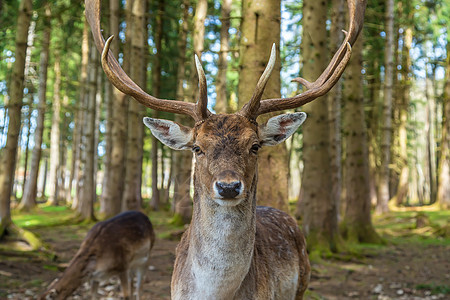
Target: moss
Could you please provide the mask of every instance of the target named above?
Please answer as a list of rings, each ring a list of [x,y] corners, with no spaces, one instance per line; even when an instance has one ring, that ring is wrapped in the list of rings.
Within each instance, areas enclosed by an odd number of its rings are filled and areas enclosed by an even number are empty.
[[[408,243],[426,245],[450,245],[450,241],[448,233],[448,225],[449,227],[448,219],[450,219],[450,211],[439,211],[430,206],[426,206],[419,208],[414,208],[404,209],[400,211],[393,211],[388,214],[374,218],[374,225],[379,234],[387,241],[396,244],[403,244]],[[427,220],[423,227],[417,226],[417,219],[423,219]]]
[[[169,224],[177,226],[183,226],[185,223],[182,216],[179,214],[175,213],[173,217],[169,220]]]
[[[345,246],[338,234],[328,239],[323,233],[319,232],[310,232],[307,237],[307,246],[309,254],[310,260],[314,262],[320,262],[322,258],[329,258],[333,256],[333,253],[341,252],[345,250]]]
[[[340,232],[347,243],[354,244],[360,243],[377,244],[382,244],[386,243],[378,234],[375,230],[372,225],[368,224],[357,224],[351,223],[345,220],[340,224]]]
[[[12,219],[16,225],[22,228],[27,228],[32,229],[32,228],[53,226],[62,225],[66,224],[73,216],[73,212],[67,207],[63,206],[53,206],[39,205],[36,209],[29,213],[14,210],[12,213]]]

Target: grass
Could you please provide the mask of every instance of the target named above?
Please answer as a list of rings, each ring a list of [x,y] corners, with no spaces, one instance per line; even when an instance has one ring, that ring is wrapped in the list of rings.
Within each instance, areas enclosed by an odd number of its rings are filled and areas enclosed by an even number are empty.
[[[450,210],[442,210],[430,211],[415,209],[417,210],[401,211],[394,211],[382,216],[374,216],[374,225],[378,233],[380,234],[390,242],[395,243],[409,243],[427,245],[450,245],[450,236],[447,234],[445,229],[449,226],[450,214]],[[423,227],[416,229],[416,220],[418,216],[423,216],[430,222]]]
[[[446,295],[450,294],[450,285],[444,285],[426,284],[418,284],[416,287],[416,289],[421,290],[428,290],[432,293],[430,294],[442,294]]]
[[[37,209],[32,212],[25,212],[13,211],[12,216],[13,222],[17,225],[22,228],[29,229],[40,227],[46,227],[67,224],[74,215],[73,211],[69,208],[65,206],[49,206],[44,204],[40,204]]]
[[[12,213],[13,222],[20,227],[26,229],[33,229],[64,225],[71,226],[69,225],[80,226],[80,230],[86,231],[94,224],[77,224],[73,219],[74,213],[68,206],[51,206],[44,204],[40,204],[37,209],[31,212],[22,212],[15,210]],[[154,227],[158,227],[158,238],[169,239],[171,238],[174,232],[178,232],[183,229],[183,227],[169,222],[172,217],[171,212],[162,210],[157,212],[152,211],[147,214],[149,217]]]
[[[399,244],[411,243],[425,245],[450,245],[450,238],[448,235],[448,229],[450,217],[450,210],[430,210],[426,207],[424,208],[414,208],[414,210],[391,211],[390,213],[380,216],[374,216],[373,220],[375,228],[380,235],[390,243]],[[65,225],[76,225],[72,221],[74,214],[70,208],[65,206],[49,206],[45,204],[40,204],[36,210],[32,212],[24,213],[17,211],[13,211],[12,216],[14,222],[20,227],[27,229],[43,228],[52,226]],[[167,239],[173,238],[173,234],[181,231],[184,227],[170,222],[172,216],[171,212],[163,210],[164,211],[150,212],[148,214],[154,226],[158,228],[158,238]],[[363,253],[369,255],[378,251],[384,247],[384,245],[361,244],[350,245],[353,253]],[[416,219],[418,215],[424,216],[430,222],[424,227],[420,228],[416,228]],[[85,231],[93,225],[90,224],[79,229]]]
[[[428,245],[450,245],[450,237],[439,234],[439,229],[449,227],[450,211],[434,211],[416,208],[416,210],[393,211],[383,216],[377,216],[373,218],[374,225],[378,233],[391,244],[411,244],[413,248],[417,245],[424,247]],[[21,227],[32,230],[41,229],[36,231],[47,231],[47,227],[60,226],[75,226],[76,230],[72,238],[82,237],[93,224],[85,225],[76,224],[73,219],[74,213],[69,207],[61,206],[49,206],[41,203],[34,212],[23,213],[18,211],[13,211],[12,216],[14,223]],[[314,271],[320,274],[327,274],[327,268],[333,264],[335,259],[349,262],[340,267],[347,272],[358,272],[364,261],[364,256],[377,256],[390,249],[385,245],[363,244],[351,244],[347,252],[326,262],[321,262],[322,269]],[[147,213],[156,230],[159,239],[172,239],[184,228],[171,223],[172,215],[169,210]],[[43,283],[38,280],[26,283],[18,281],[12,278],[5,280],[5,276],[0,276],[4,283],[0,283],[0,298],[5,296],[1,289],[14,287],[21,288],[32,286],[38,286]],[[433,294],[450,294],[450,286],[445,284],[424,284],[415,285],[416,289],[429,291]],[[418,214],[423,214],[429,221],[425,227],[416,229],[416,221]],[[9,254],[0,255],[0,260],[7,260],[11,261],[24,260],[20,255],[16,256]],[[306,293],[310,299],[325,299],[315,291],[311,290]],[[57,271],[59,266],[46,263],[43,268],[50,271]],[[55,232],[59,232],[60,228],[55,228]]]
[[[152,210],[148,215],[154,227],[158,227],[156,234],[158,238],[163,239],[173,239],[173,234],[180,231],[185,227],[182,225],[178,225],[171,222],[172,218],[172,214],[168,211],[160,211],[156,212]]]

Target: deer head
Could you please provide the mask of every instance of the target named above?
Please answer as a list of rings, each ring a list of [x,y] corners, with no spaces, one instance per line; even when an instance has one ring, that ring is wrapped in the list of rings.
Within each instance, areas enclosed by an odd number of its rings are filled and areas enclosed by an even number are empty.
[[[104,71],[109,79],[120,91],[133,97],[142,104],[156,110],[188,115],[192,117],[196,123],[193,129],[171,121],[148,118],[144,118],[144,123],[161,142],[175,150],[192,150],[196,156],[198,175],[202,177],[203,186],[211,197],[227,205],[238,202],[223,202],[219,199],[238,199],[245,194],[250,186],[249,182],[256,171],[256,160],[258,149],[263,146],[279,144],[293,134],[306,118],[306,113],[285,114],[271,118],[266,124],[258,125],[256,118],[262,114],[299,107],[327,93],[340,78],[351,56],[351,46],[362,28],[365,6],[365,2],[360,0],[348,2],[350,17],[349,29],[343,42],[327,67],[316,81],[311,83],[302,78],[293,79],[308,88],[305,92],[290,98],[260,100],[267,82],[274,67],[276,56],[275,44],[273,45],[269,61],[257,84],[255,91],[249,102],[239,112],[228,115],[214,115],[207,108],[207,92],[206,79],[200,60],[195,56],[196,67],[199,78],[199,98],[197,104],[156,98],[146,93],[135,83],[125,73],[109,49],[113,36],[105,42],[101,34],[100,25],[100,0],[86,0],[86,15],[94,36],[94,40],[98,48],[102,53],[101,60]]]

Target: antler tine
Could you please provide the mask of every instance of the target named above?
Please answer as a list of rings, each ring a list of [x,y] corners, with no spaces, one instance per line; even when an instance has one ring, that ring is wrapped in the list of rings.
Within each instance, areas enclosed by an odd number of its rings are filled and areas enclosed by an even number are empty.
[[[249,102],[243,107],[239,113],[250,118],[257,118],[253,116],[255,116],[260,106],[260,102],[266,85],[274,68],[276,60],[276,47],[275,42],[272,46],[270,57],[267,65],[257,84],[254,92]]]
[[[194,103],[162,99],[151,96],[142,90],[123,70],[118,62],[109,49],[113,36],[110,37],[106,43],[105,42],[101,33],[100,24],[100,0],[86,0],[85,5],[86,17],[92,31],[95,43],[98,49],[102,54],[102,65],[108,78],[114,86],[122,92],[133,97],[134,98],[143,105],[155,110],[163,111],[173,113],[189,115],[196,121],[200,121],[203,116],[197,115]]]
[[[348,5],[349,17],[349,31],[341,30],[345,33],[345,38],[343,42],[339,48],[336,52],[328,66],[320,76],[314,83],[315,86],[319,86],[323,84],[330,76],[335,70],[345,54],[345,51],[347,47],[347,43],[350,43],[350,45],[353,45],[357,38],[362,27],[363,24],[364,10],[362,14],[362,19],[358,20],[362,23],[358,24],[355,24],[356,5],[359,0],[353,1],[347,1]],[[313,87],[304,86],[309,89]],[[355,25],[361,25],[356,27]],[[363,9],[365,10],[365,5]]]
[[[196,105],[196,115],[198,115],[203,120],[205,119],[211,114],[207,108],[207,104],[208,100],[207,95],[207,83],[205,74],[200,60],[196,54],[195,55],[195,62],[198,75],[199,79],[199,99]]]
[[[362,29],[366,4],[367,0],[348,0],[349,18],[349,29],[343,42],[335,54],[327,67],[315,82],[311,83],[302,78],[297,78],[293,80],[304,85],[308,90],[300,94],[290,98],[282,98],[266,99],[261,101],[255,117],[261,114],[282,110],[295,108],[304,105],[325,94],[336,84],[343,72],[351,56],[351,45],[353,45]]]

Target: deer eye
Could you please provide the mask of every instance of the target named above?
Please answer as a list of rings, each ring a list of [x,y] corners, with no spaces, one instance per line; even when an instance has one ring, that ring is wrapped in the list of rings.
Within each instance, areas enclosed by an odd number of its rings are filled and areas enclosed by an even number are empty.
[[[251,152],[255,154],[257,154],[258,150],[262,147],[261,146],[260,144],[253,144],[251,148]]]
[[[197,155],[201,155],[204,154],[204,153],[199,146],[193,146],[192,151],[193,152]]]

